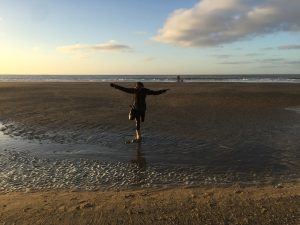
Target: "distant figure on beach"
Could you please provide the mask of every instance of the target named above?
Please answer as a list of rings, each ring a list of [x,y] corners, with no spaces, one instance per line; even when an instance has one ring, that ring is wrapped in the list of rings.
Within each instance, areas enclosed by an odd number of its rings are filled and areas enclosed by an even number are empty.
[[[169,89],[158,90],[156,91],[145,88],[142,82],[137,82],[135,88],[127,88],[111,83],[110,86],[120,90],[127,93],[134,94],[134,98],[133,103],[132,103],[130,112],[129,117],[130,120],[135,120],[136,122],[136,129],[135,138],[134,136],[133,142],[140,142],[141,140],[141,127],[140,122],[144,122],[146,109],[146,96],[149,95],[159,95],[169,90]]]
[[[178,83],[183,82],[183,78],[182,80],[181,78],[178,74],[177,79],[177,81]]]

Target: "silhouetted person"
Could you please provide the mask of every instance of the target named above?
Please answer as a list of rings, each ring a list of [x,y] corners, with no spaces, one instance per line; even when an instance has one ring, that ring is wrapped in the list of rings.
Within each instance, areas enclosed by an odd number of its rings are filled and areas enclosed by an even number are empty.
[[[127,88],[111,83],[110,86],[125,92],[127,93],[134,94],[134,101],[132,106],[135,112],[135,115],[134,115],[136,123],[136,132],[134,140],[135,141],[139,142],[141,139],[141,135],[140,122],[144,122],[146,109],[146,96],[149,95],[159,95],[167,91],[169,89],[166,89],[155,91],[145,88],[142,82],[137,82],[135,88]]]
[[[176,78],[178,83],[183,82],[183,80],[178,74],[177,78]]]

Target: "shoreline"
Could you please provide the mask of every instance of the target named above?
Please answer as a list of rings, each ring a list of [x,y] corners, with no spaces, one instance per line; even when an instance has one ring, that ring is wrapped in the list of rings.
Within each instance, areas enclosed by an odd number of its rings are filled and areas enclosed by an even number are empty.
[[[0,75],[0,81],[9,82],[7,81],[16,82],[58,82],[123,82],[137,82],[139,81],[147,83],[150,82],[166,82],[173,83],[177,82],[177,75],[151,75],[146,75]],[[300,78],[299,74],[262,74],[258,75],[252,74],[231,74],[224,75],[216,74],[214,75],[179,75],[181,79],[185,82],[216,82],[214,81],[223,82],[235,82],[254,83],[259,82],[268,83],[272,82],[283,83],[300,83]]]
[[[151,189],[143,189],[132,191],[107,191],[81,192],[63,191],[35,192],[22,192],[0,193],[0,221],[5,224],[20,224],[24,225],[29,224],[96,224],[170,224],[205,224],[210,225],[232,224],[297,225],[299,221],[298,215],[300,195],[300,186],[297,182],[296,184],[288,184],[275,186],[243,187],[238,185],[222,188],[218,187]]]

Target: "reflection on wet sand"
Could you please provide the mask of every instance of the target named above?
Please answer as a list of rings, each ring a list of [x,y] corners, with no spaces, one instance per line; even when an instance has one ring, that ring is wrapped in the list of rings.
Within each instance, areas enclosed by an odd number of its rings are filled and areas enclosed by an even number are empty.
[[[134,143],[135,147],[134,152],[135,150],[135,158],[130,161],[133,166],[134,169],[133,170],[134,175],[132,180],[133,182],[134,183],[140,186],[140,185],[144,185],[147,184],[147,180],[149,179],[146,169],[147,165],[146,159],[142,149],[142,143],[140,142],[138,143]]]
[[[136,165],[137,165],[138,168],[142,170],[145,170],[146,168],[147,163],[146,160],[145,156],[142,150],[142,143],[140,142],[135,144],[137,145],[136,146],[135,159],[132,159],[131,162],[132,163]]]

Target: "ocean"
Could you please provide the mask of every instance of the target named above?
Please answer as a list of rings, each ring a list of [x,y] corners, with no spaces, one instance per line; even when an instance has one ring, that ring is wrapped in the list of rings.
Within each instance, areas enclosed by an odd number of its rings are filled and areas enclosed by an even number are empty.
[[[0,82],[135,82],[139,81],[144,82],[177,82],[177,75],[0,75]],[[280,75],[269,75],[260,74],[256,75],[180,75],[180,79],[184,82],[232,82],[255,83],[300,83],[300,74],[288,75],[284,74]]]

